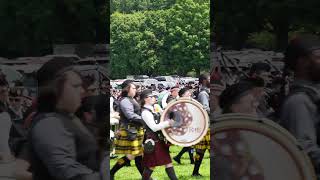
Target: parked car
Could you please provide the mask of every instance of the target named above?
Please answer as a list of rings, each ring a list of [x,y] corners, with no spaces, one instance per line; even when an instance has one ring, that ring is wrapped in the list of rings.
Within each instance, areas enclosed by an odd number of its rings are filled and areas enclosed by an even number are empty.
[[[170,76],[158,76],[154,78],[159,81],[161,83],[166,87],[170,87],[170,88],[175,86],[178,85],[178,81],[177,81],[173,78]]]
[[[143,79],[143,84],[146,86],[152,86],[150,85],[158,86],[159,82],[158,80],[154,79]]]

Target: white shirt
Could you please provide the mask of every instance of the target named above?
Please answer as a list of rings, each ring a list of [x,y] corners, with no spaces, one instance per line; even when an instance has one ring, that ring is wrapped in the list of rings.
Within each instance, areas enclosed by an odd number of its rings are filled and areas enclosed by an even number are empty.
[[[158,123],[160,124],[156,124],[154,118],[153,114],[149,111],[144,109],[141,114],[142,118],[149,128],[154,132],[158,131],[162,129],[164,129],[170,126],[169,123],[169,121],[163,122]],[[144,105],[144,107],[153,111],[154,113],[154,108],[150,105]]]
[[[114,99],[111,95],[110,100],[110,112],[112,113],[116,110],[113,109]]]

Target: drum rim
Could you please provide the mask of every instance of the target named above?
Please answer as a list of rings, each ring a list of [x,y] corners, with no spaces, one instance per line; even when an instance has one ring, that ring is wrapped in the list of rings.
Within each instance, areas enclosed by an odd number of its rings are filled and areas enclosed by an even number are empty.
[[[194,145],[198,143],[204,138],[208,131],[209,127],[209,116],[207,112],[203,109],[203,105],[197,101],[191,98],[185,97],[181,98],[180,98],[176,101],[172,102],[171,101],[161,115],[160,122],[163,122],[164,120],[165,115],[172,106],[179,103],[190,103],[198,107],[202,114],[204,118],[205,122],[205,127],[203,131],[203,132],[199,138],[189,143],[181,143],[173,139],[166,133],[165,129],[161,129],[162,133],[169,142],[175,145],[181,146],[184,147],[189,147]]]
[[[297,169],[299,169],[299,173],[303,180],[316,180],[316,174],[312,163],[310,159],[304,150],[303,151],[296,139],[285,129],[271,120],[265,118],[261,118],[250,115],[235,113],[230,113],[217,117],[213,123],[213,131],[211,131],[211,135],[221,132],[225,130],[233,129],[244,130],[248,130],[252,132],[258,133],[271,139],[283,148],[287,152],[297,165]],[[257,126],[257,123],[259,123],[262,125]]]

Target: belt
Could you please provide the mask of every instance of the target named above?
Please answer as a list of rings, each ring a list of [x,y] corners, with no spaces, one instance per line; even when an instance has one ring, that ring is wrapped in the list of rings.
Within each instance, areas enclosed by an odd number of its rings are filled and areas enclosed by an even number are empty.
[[[144,126],[141,125],[130,123],[126,124],[121,124],[120,126],[126,129],[128,128],[132,128],[133,127],[139,129],[137,128],[141,128]]]

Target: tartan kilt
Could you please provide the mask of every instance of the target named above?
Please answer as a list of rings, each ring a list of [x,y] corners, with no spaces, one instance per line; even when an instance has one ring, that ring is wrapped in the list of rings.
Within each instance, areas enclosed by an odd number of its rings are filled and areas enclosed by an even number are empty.
[[[194,147],[195,149],[206,150],[206,149],[210,150],[210,128],[209,128],[206,134],[203,138],[198,144],[194,145]]]
[[[127,131],[124,127],[120,127],[119,132],[119,134],[115,140],[115,154],[130,154],[136,156],[142,155],[143,153],[143,149],[142,145],[144,137],[144,131],[143,127],[138,128],[137,131],[137,137],[133,140],[128,140],[128,135]]]

